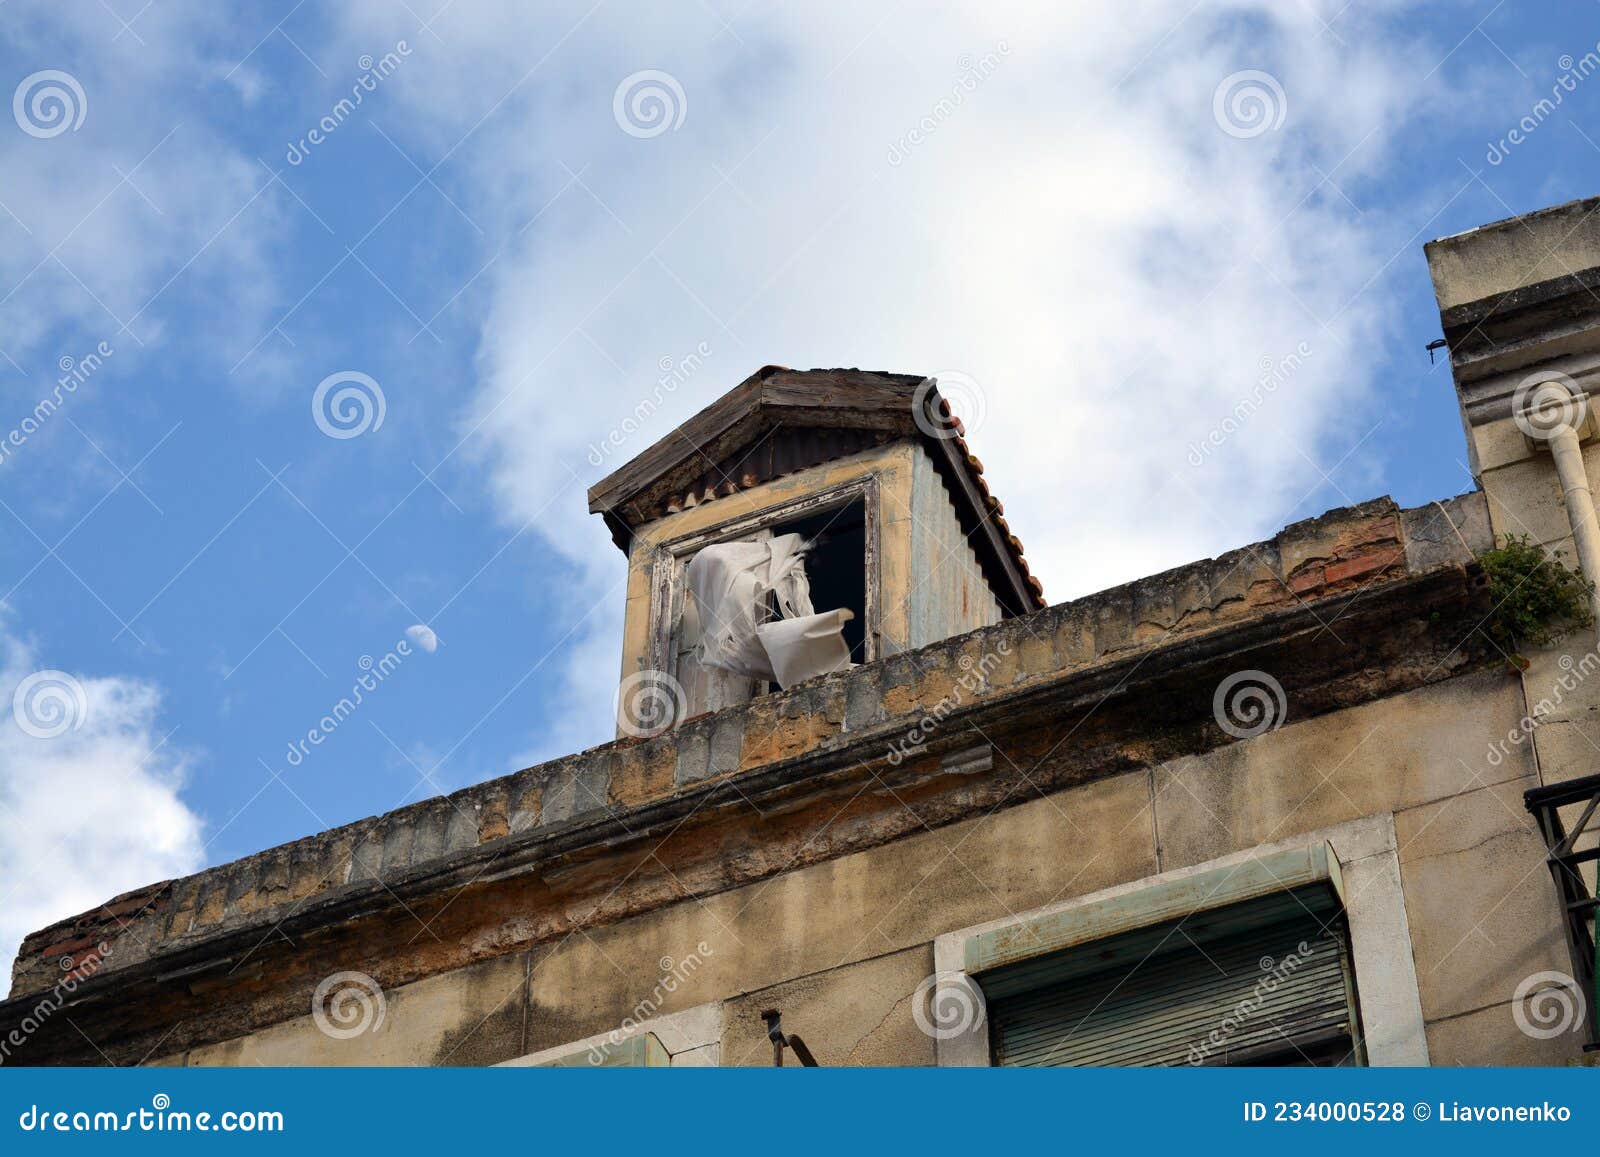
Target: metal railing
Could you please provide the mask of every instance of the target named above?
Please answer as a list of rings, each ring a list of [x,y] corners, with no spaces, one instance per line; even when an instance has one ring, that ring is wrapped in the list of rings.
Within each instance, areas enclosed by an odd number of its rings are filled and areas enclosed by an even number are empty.
[[[1548,849],[1548,862],[1562,907],[1563,926],[1571,958],[1573,976],[1585,995],[1588,1008],[1588,1039],[1584,1051],[1600,1051],[1600,993],[1596,986],[1597,968],[1595,922],[1599,902],[1584,874],[1582,866],[1600,861],[1600,774],[1529,790],[1524,794],[1525,804],[1538,823]],[[1570,827],[1562,818],[1561,809],[1579,809]],[[1595,845],[1578,851],[1578,843],[1585,834],[1595,837]]]

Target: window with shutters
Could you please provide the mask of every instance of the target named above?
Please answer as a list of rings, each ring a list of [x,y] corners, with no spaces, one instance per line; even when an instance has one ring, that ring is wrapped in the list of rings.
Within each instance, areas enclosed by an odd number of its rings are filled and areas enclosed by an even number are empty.
[[[936,1028],[934,1052],[938,1066],[1046,1065],[1427,1065],[1429,1056],[1392,814],[1353,819],[1291,840],[1265,845],[938,935],[923,1014]],[[1364,1033],[1362,1010],[1381,1010],[1381,1032]]]
[[[1363,1062],[1347,931],[1342,910],[1328,888],[1314,885],[1213,909],[994,970],[979,977],[988,1008],[993,1063],[1004,1066],[1355,1065]]]

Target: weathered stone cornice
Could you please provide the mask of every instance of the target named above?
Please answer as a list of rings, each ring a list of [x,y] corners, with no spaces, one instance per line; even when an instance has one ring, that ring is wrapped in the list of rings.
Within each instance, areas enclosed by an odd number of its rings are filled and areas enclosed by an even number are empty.
[[[1211,697],[1218,680],[1247,665],[1275,673],[1300,719],[1450,676],[1482,658],[1472,630],[1487,604],[1470,555],[1489,543],[1481,495],[1405,512],[1384,499],[1289,527],[1273,540],[704,717],[651,741],[618,742],[149,889],[29,937],[17,966],[17,995],[0,1007],[0,1033],[19,1022],[61,973],[55,961],[108,939],[114,950],[104,969],[75,988],[73,1015],[106,1047],[136,1050],[156,1028],[183,1022],[171,1049],[223,1038],[302,1013],[316,979],[337,968],[364,967],[388,986],[537,944],[553,937],[866,848],[1007,803],[1232,741],[1213,719]],[[30,1045],[42,1058],[75,1056],[72,1032],[38,1032]],[[943,760],[945,755],[993,743],[993,761]],[[825,837],[816,837],[818,819],[837,814]],[[433,930],[419,938],[413,912]]]
[[[1468,418],[1475,425],[1509,416],[1516,379],[1506,375],[1559,359],[1580,358],[1600,349],[1600,266],[1443,310],[1441,319],[1456,380]]]

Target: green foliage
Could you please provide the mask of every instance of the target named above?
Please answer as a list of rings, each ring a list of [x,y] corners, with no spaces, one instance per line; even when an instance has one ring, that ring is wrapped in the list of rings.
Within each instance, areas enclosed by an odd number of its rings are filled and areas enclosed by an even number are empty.
[[[1507,537],[1500,546],[1480,553],[1477,558],[1489,580],[1489,590],[1494,609],[1487,625],[1490,636],[1509,651],[1520,642],[1535,646],[1544,646],[1575,629],[1588,626],[1592,620],[1587,598],[1593,585],[1524,535]]]

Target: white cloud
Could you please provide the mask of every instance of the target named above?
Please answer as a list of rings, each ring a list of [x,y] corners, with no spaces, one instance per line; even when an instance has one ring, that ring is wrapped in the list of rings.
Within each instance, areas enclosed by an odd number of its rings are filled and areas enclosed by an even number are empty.
[[[4,82],[5,115],[0,118],[0,171],[6,174],[0,222],[0,346],[26,376],[0,360],[0,398],[34,399],[57,378],[56,360],[109,340],[127,374],[142,345],[159,346],[174,315],[207,336],[208,370],[231,366],[261,334],[264,314],[277,298],[267,244],[282,228],[280,189],[265,189],[270,173],[207,121],[213,95],[250,101],[258,87],[247,64],[223,84],[226,67],[218,64],[237,37],[222,9],[197,3],[155,6],[140,14],[125,32],[100,5],[64,5],[27,1],[7,5],[8,58],[20,70]],[[82,124],[43,140],[14,125],[9,97],[25,72],[50,69],[67,72],[83,94]]]
[[[409,102],[407,128],[431,161],[454,149],[447,171],[500,251],[488,273],[476,398],[464,420],[508,524],[532,519],[586,577],[574,619],[605,591],[571,657],[570,697],[541,753],[602,738],[615,679],[621,560],[583,506],[583,487],[601,473],[584,456],[651,388],[658,362],[709,342],[715,356],[604,469],[633,454],[764,363],[966,373],[983,387],[988,415],[971,440],[1054,601],[1227,549],[1277,529],[1320,475],[1371,426],[1372,349],[1385,339],[1382,272],[1394,253],[1382,214],[1359,215],[1319,173],[1347,189],[1392,163],[1391,142],[1430,107],[1416,90],[1421,52],[1385,10],[1243,2],[1198,8],[1174,3],[970,5],[966,12],[897,10],[887,18],[855,3],[822,3],[780,12],[660,11],[458,4],[422,35],[395,98]],[[1214,92],[1224,77],[1249,68],[1271,71],[1289,102],[1282,128],[1240,140],[1213,121]],[[615,85],[643,68],[671,73],[689,104],[681,127],[639,140],[613,123]],[[1310,351],[1239,432],[1194,467],[1188,453],[1301,344]],[[348,8],[352,45],[406,33],[390,5]],[[1341,477],[1361,477],[1359,452]]]
[[[70,675],[26,682],[48,664],[34,647],[0,620],[0,873],[0,957],[9,962],[25,934],[92,907],[121,892],[197,870],[202,862],[201,822],[179,797],[190,757],[160,724],[161,691],[149,682],[127,677]]]
[[[154,5],[121,31],[105,7],[22,1],[5,9],[9,73],[0,100],[0,170],[5,176],[0,223],[0,349],[13,365],[0,360],[0,428],[10,428],[52,389],[66,356],[80,361],[92,350],[114,349],[79,396],[136,380],[144,356],[163,347],[175,318],[205,336],[187,370],[212,373],[231,364],[259,335],[276,293],[267,247],[282,225],[278,190],[266,189],[268,172],[209,123],[211,90],[233,98],[218,64],[238,37],[228,12],[200,3]],[[178,796],[189,758],[158,729],[160,691],[143,680],[120,676],[82,677],[88,707],[82,727],[49,740],[19,730],[10,711],[15,686],[45,660],[0,620],[0,925],[0,955],[9,962],[23,934],[102,902],[114,893],[194,870],[201,864],[200,821]],[[11,92],[26,74],[48,70],[66,71],[82,94],[81,125],[41,138],[12,123]],[[40,506],[69,509],[70,483],[93,474],[78,445],[51,457],[48,441],[64,427],[52,422],[18,456],[51,480]],[[230,80],[247,101],[259,88],[254,74],[243,70]],[[77,401],[73,420],[95,429],[94,410]]]

